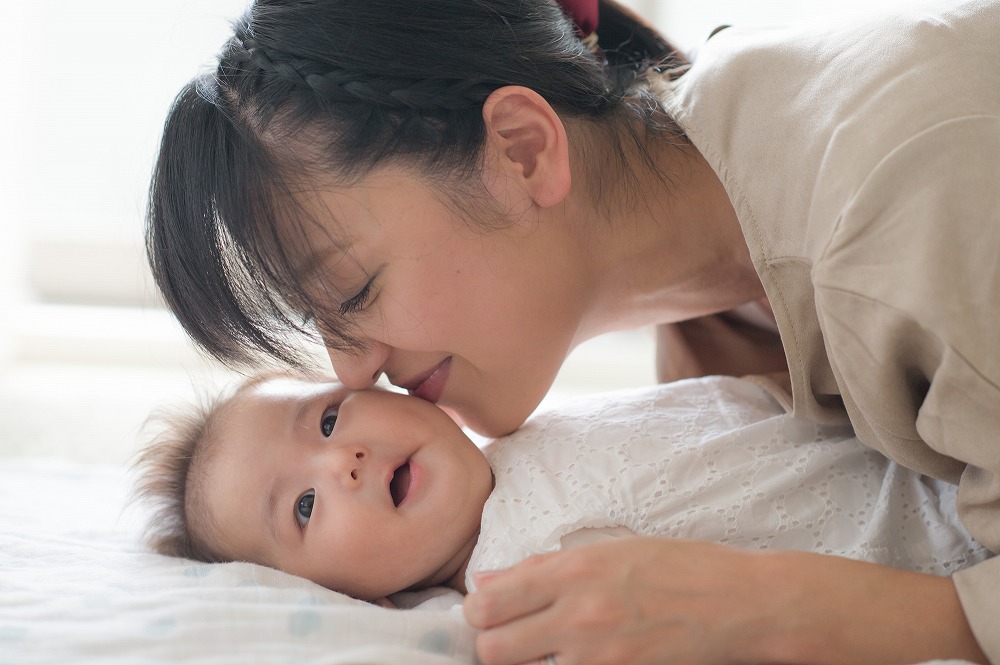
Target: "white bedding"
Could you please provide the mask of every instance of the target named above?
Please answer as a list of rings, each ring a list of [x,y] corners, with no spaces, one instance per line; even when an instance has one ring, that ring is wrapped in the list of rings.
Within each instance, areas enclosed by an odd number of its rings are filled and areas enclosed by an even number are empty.
[[[122,510],[126,493],[124,472],[114,468],[15,460],[4,462],[0,477],[0,663],[120,663],[124,665],[183,662],[205,664],[225,663],[294,664],[310,663],[451,665],[477,662],[473,654],[473,632],[462,619],[457,592],[425,601],[414,611],[384,609],[343,596],[302,579],[248,563],[209,565],[147,553],[136,541],[141,517]]]
[[[204,564],[150,554],[138,544],[137,536],[141,518],[137,511],[122,511],[126,489],[125,471],[114,467],[13,459],[0,465],[0,665],[55,663],[128,665],[184,662],[205,665],[239,663],[300,665],[304,663],[422,665],[475,664],[472,630],[463,621],[457,592],[416,596],[406,599],[417,608],[411,611],[385,609],[357,601],[292,576],[251,564]]]

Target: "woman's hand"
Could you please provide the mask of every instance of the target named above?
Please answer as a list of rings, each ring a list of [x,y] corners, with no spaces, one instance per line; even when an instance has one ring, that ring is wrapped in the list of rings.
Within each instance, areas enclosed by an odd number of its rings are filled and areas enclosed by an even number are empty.
[[[773,581],[766,577],[762,557],[707,543],[640,538],[630,538],[567,551],[533,557],[508,571],[476,578],[478,590],[467,597],[463,608],[469,623],[484,630],[477,638],[477,652],[486,665],[515,665],[554,653],[559,665],[590,663],[629,664],[683,662],[723,663],[738,659],[744,636],[764,617],[757,599]]]
[[[477,639],[477,652],[486,665],[511,665],[534,662],[554,653],[558,665],[764,662],[913,663],[936,658],[959,658],[986,663],[969,630],[950,580],[824,555],[788,552],[753,552],[704,542],[643,538],[629,538],[531,558],[509,570],[476,577],[478,591],[465,598],[464,611],[469,623],[482,630]]]

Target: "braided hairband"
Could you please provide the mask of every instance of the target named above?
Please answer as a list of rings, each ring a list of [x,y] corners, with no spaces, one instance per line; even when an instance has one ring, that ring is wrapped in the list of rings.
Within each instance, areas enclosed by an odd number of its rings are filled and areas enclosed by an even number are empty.
[[[314,63],[269,55],[268,50],[251,37],[245,37],[241,44],[248,60],[261,70],[275,74],[295,86],[310,89],[323,97],[334,101],[372,103],[388,109],[420,111],[429,109],[455,111],[481,105],[492,89],[476,81],[436,79],[406,80],[389,77],[360,77],[355,73],[336,68],[321,72],[309,72]],[[606,60],[597,42],[597,28],[599,16],[599,0],[556,0],[572,20],[583,43],[601,60]]]
[[[374,104],[388,109],[420,111],[429,109],[455,111],[481,105],[492,89],[474,80],[423,79],[415,81],[388,76],[376,77],[369,76],[361,77],[357,73],[337,68],[321,72],[310,72],[316,63],[276,57],[252,38],[245,38],[241,41],[246,56],[257,68],[276,75],[295,86],[310,89],[326,99],[342,102],[360,102]]]

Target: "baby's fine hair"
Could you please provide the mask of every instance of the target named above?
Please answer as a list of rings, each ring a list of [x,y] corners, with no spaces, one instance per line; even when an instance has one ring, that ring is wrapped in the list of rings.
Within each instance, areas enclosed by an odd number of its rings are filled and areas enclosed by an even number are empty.
[[[219,414],[229,398],[224,393],[213,397],[202,397],[197,403],[160,408],[149,417],[145,427],[155,431],[150,441],[139,454],[133,466],[136,479],[132,489],[132,498],[147,506],[151,513],[144,534],[146,544],[160,554],[182,557],[208,562],[218,562],[222,560],[208,544],[197,535],[192,523],[208,521],[208,515],[198,497],[203,479],[197,477],[197,468],[203,466],[214,439]]]
[[[202,396],[196,402],[157,409],[148,419],[144,429],[151,432],[150,440],[139,453],[133,465],[135,479],[131,497],[149,508],[150,516],[143,539],[153,550],[161,554],[188,558],[211,563],[227,561],[198,533],[212,530],[211,516],[201,500],[201,492],[207,479],[200,474],[212,452],[212,444],[217,440],[219,419],[229,402],[242,393],[268,380],[281,378],[319,380],[319,374],[273,368],[263,370],[210,397]]]
[[[615,5],[602,1],[599,49],[590,49],[554,0],[256,0],[234,26],[213,70],[189,82],[177,96],[167,118],[151,184],[147,220],[147,251],[155,280],[168,305],[192,338],[210,354],[232,365],[253,363],[260,354],[298,365],[303,360],[297,343],[320,330],[326,346],[354,349],[362,345],[338,306],[308,297],[291,258],[303,254],[303,225],[317,222],[305,212],[305,200],[320,187],[351,185],[383,165],[406,167],[423,176],[471,220],[496,223],[479,178],[485,134],[482,107],[487,97],[500,86],[521,85],[538,92],[562,117],[588,124],[601,139],[600,154],[616,154],[618,159],[604,160],[594,191],[628,171],[624,141],[641,154],[651,131],[684,138],[649,85],[679,62],[676,49]],[[316,328],[305,322],[312,314]]]

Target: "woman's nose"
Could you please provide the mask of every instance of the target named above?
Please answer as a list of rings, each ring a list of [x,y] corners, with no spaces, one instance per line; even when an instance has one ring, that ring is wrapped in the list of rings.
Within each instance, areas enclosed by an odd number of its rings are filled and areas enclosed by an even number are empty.
[[[328,353],[336,376],[344,385],[351,389],[360,390],[368,388],[375,384],[383,372],[383,368],[389,354],[389,347],[379,342],[368,341],[364,348],[345,350],[336,349],[328,347]]]

